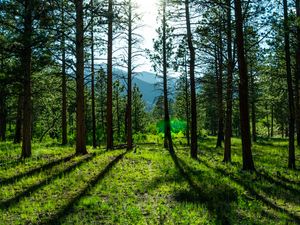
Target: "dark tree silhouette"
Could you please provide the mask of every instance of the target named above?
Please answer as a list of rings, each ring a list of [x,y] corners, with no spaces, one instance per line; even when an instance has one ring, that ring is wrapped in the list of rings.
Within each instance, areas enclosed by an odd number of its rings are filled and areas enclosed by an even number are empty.
[[[191,144],[190,153],[192,158],[197,158],[198,143],[197,142],[197,105],[196,94],[195,73],[195,49],[193,43],[193,38],[191,29],[190,14],[190,2],[189,0],[185,0],[185,14],[186,20],[187,34],[187,38],[190,56],[190,76],[191,96]]]
[[[252,156],[251,145],[250,124],[249,115],[249,111],[248,88],[248,77],[247,64],[245,54],[244,42],[243,19],[242,9],[240,0],[235,0],[235,9],[236,31],[237,53],[239,69],[239,96],[240,118],[241,133],[242,139],[242,143],[243,169],[252,171],[255,170],[254,164]]]
[[[286,71],[287,79],[288,93],[289,115],[289,154],[288,167],[291,169],[295,169],[295,146],[294,142],[295,140],[294,135],[295,129],[294,125],[295,121],[295,109],[294,104],[293,85],[291,69],[290,48],[289,30],[288,19],[288,11],[287,0],[283,0],[284,14],[284,35],[285,51]]]
[[[83,11],[83,0],[75,0],[76,14],[76,88],[76,101],[77,105],[76,110],[76,154],[87,154],[86,145],[86,133],[85,126],[84,93],[84,42]]]

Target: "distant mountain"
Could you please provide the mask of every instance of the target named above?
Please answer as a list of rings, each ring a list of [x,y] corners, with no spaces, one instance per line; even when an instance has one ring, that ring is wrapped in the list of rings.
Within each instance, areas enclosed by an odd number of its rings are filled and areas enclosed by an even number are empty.
[[[155,103],[156,98],[162,95],[162,91],[157,84],[162,82],[162,79],[154,74],[154,73],[143,71],[144,72],[139,72],[133,75],[133,85],[135,85],[136,84],[139,88],[143,96],[143,100],[144,100],[147,106],[147,110],[150,111],[153,107]],[[127,86],[127,73],[125,70],[118,68],[113,68],[113,79],[115,80],[119,79],[123,85]],[[103,68],[106,73],[106,65],[104,64],[98,64],[96,65],[95,66],[95,71],[100,70],[100,68]],[[90,69],[86,69],[85,72],[86,76],[90,73]]]
[[[155,103],[156,98],[160,96],[162,94],[162,90],[160,90],[157,84],[159,81],[159,80],[154,74],[147,72],[143,72],[135,75],[133,79],[133,83],[137,85],[139,88],[143,96],[143,98],[147,105],[147,107],[150,111],[152,109]]]
[[[157,82],[161,82],[161,78],[157,76],[156,75],[156,74],[149,72],[144,71],[142,72],[138,72],[136,75],[136,77],[140,80],[141,80],[150,84],[156,84]]]

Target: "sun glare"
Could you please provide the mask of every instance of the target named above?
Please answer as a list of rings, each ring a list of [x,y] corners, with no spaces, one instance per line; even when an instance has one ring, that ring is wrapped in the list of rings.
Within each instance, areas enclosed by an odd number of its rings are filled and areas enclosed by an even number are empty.
[[[140,21],[143,26],[143,27],[139,29],[138,33],[142,36],[143,36],[143,48],[146,49],[153,49],[153,40],[156,36],[157,35],[155,30],[158,26],[157,22],[158,8],[158,0],[134,0],[138,7],[138,13],[141,14],[141,21]],[[142,70],[148,71],[152,70],[151,63],[147,61],[149,60],[144,59],[148,62],[146,63],[141,63],[144,65],[137,69],[144,71]]]

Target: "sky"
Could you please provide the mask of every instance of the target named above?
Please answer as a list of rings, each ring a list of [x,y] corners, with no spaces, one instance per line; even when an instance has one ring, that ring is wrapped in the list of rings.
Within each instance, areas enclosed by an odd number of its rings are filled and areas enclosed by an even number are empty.
[[[157,22],[158,8],[158,0],[135,0],[135,1],[138,5],[138,12],[142,15],[142,20],[141,22],[144,26],[137,31],[137,33],[143,36],[144,40],[141,46],[145,49],[145,48],[149,49],[153,49],[153,40],[156,36],[156,32],[155,30],[158,26]],[[152,67],[151,66],[151,62],[145,57],[144,57],[140,59],[142,65],[138,69],[137,67],[137,71],[153,71]]]

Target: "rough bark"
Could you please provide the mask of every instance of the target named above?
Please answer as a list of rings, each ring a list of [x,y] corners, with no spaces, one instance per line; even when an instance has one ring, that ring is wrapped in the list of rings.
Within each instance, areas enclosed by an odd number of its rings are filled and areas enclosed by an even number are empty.
[[[31,156],[31,144],[32,116],[31,83],[31,67],[32,45],[31,47],[32,41],[32,30],[33,30],[32,26],[33,20],[32,16],[33,12],[33,5],[31,0],[24,0],[24,10],[25,14],[24,19],[24,31],[23,35],[24,47],[22,54],[22,61],[24,74],[23,77],[23,88],[24,92],[23,111],[23,128],[22,151],[22,155],[21,153],[22,158],[27,158]]]
[[[165,136],[165,140],[167,140],[167,146],[171,154],[174,154],[173,144],[171,134],[171,128],[169,112],[168,101],[168,88],[167,69],[167,54],[166,31],[166,0],[164,0],[163,5],[163,19],[162,23],[163,27],[163,37],[162,35],[163,41],[163,81],[164,101],[164,114]]]
[[[21,143],[22,139],[22,124],[23,102],[23,91],[20,91],[18,98],[17,114],[16,119],[16,125],[15,129],[14,142],[15,144],[20,143]]]
[[[275,136],[274,135],[274,107],[272,103],[271,108],[271,137]]]
[[[289,151],[288,168],[293,169],[297,168],[296,167],[295,162],[295,152],[294,135],[295,129],[294,125],[295,121],[295,109],[294,104],[293,87],[291,69],[290,48],[289,32],[288,17],[288,13],[287,0],[283,0],[284,12],[284,33],[285,51],[286,71],[287,79],[288,93],[289,115]]]
[[[217,54],[218,61],[217,66],[218,66],[217,83],[217,87],[218,107],[218,131],[216,147],[222,147],[222,143],[224,139],[224,114],[223,95],[223,48],[223,43],[222,39],[221,26],[219,29],[219,44]]]
[[[112,57],[113,51],[112,53],[113,35],[113,0],[109,0],[108,17],[108,43],[107,64],[107,116],[107,149],[113,149],[113,116],[112,107],[113,103],[112,98],[112,91],[113,93],[112,86]]]
[[[186,132],[187,145],[190,146],[190,109],[189,92],[189,84],[188,73],[187,64],[186,55],[185,57],[185,89],[185,103],[186,101],[185,107],[186,119],[187,123]]]
[[[232,35],[231,14],[231,0],[226,0],[227,10],[227,53],[228,57],[227,66],[227,80],[226,101],[226,110],[225,127],[225,131],[224,152],[224,157],[223,161],[226,162],[231,162],[231,148],[232,126],[232,114],[233,84],[233,65],[232,44]]]
[[[295,87],[295,91],[296,91],[295,95],[296,99],[295,98],[296,114],[296,122],[297,140],[297,145],[300,146],[300,95],[299,89],[300,73],[300,28],[298,25],[297,27],[297,41],[296,60],[296,68]],[[296,0],[296,13],[298,21],[300,20],[300,0]]]
[[[126,117],[126,125],[127,145],[127,150],[131,150],[133,146],[132,133],[132,9],[131,0],[129,0],[129,8],[128,27],[128,64],[128,77],[127,84],[128,82],[127,93],[127,98]]]
[[[190,7],[189,0],[185,0],[185,14],[186,20],[187,34],[188,44],[190,56],[190,76],[191,96],[191,143],[190,154],[192,158],[197,158],[198,143],[197,142],[197,103],[196,94],[195,73],[195,49],[193,43],[193,39],[191,30],[190,13]]]
[[[243,169],[251,171],[255,170],[254,164],[252,156],[251,145],[250,125],[249,114],[249,110],[248,87],[248,77],[247,64],[245,55],[244,42],[243,19],[242,11],[241,2],[240,0],[235,0],[235,10],[236,30],[237,54],[238,58],[239,76],[239,99],[240,117],[240,121],[242,141],[242,149],[243,165]]]
[[[97,146],[96,133],[96,121],[95,102],[95,78],[94,80],[95,75],[94,56],[94,25],[93,21],[94,19],[94,15],[93,11],[94,9],[93,4],[93,0],[91,0],[91,10],[92,8],[91,17],[91,89],[92,113],[92,142],[93,148],[96,148]]]
[[[253,71],[252,73],[252,68],[250,65],[250,73],[251,91],[251,112],[252,134],[252,141],[255,142],[257,141],[256,123],[256,109],[255,102],[256,104],[255,93],[255,89],[254,84],[255,86]]]
[[[118,84],[116,91],[116,111],[117,127],[117,135],[118,141],[120,141],[121,133],[121,128],[120,113],[120,105],[119,96],[120,98],[119,94],[120,94],[119,86]]]
[[[84,39],[83,34],[84,36],[83,17],[83,0],[75,0],[76,12],[76,91],[76,101],[77,105],[76,112],[76,154],[87,154],[86,145],[86,140],[85,119],[85,111],[84,106],[85,108],[84,91]]]
[[[7,117],[6,100],[5,91],[2,90],[0,94],[0,139],[1,141],[5,141],[6,139],[6,133],[7,121]]]
[[[65,42],[64,23],[65,23],[64,18],[64,5],[62,1],[62,15],[61,19],[62,25],[62,38],[61,42],[62,58],[62,113],[62,118],[61,122],[62,132],[62,145],[66,145],[68,141],[67,138],[67,86],[66,67],[66,55]]]

